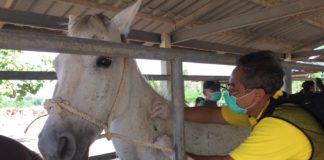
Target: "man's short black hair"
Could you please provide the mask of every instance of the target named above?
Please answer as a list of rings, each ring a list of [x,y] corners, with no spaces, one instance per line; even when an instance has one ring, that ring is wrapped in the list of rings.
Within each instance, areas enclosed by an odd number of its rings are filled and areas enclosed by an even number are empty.
[[[203,89],[210,89],[214,91],[219,91],[220,89],[220,82],[218,81],[214,81],[206,80],[208,81],[204,81],[203,85]]]
[[[306,91],[310,91],[310,89],[312,86],[313,88],[315,83],[313,81],[307,80],[308,81],[304,81],[302,85],[302,88]]]
[[[282,87],[283,83],[284,72],[282,67],[280,58],[272,51],[260,51],[256,52],[250,53],[239,58],[237,62],[237,66],[242,68],[243,72],[240,80],[246,89],[251,89],[260,88],[264,89],[266,94],[273,94]]]

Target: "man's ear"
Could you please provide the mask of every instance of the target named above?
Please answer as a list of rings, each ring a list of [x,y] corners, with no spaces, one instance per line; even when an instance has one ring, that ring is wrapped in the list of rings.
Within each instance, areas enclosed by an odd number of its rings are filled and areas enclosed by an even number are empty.
[[[257,89],[255,89],[256,98],[259,99],[261,99],[265,97],[266,95],[265,91],[263,90],[265,89],[259,88]]]

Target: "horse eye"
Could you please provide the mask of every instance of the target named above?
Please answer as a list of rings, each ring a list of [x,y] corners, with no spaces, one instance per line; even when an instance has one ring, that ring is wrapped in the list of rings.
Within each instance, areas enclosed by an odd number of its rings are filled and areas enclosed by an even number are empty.
[[[109,57],[99,57],[96,61],[96,66],[100,67],[107,68],[111,65],[112,61]]]

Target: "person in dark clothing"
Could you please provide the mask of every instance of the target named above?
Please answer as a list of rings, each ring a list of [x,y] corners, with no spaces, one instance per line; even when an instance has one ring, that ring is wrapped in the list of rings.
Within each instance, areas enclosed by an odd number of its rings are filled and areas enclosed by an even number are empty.
[[[313,81],[307,80],[308,81],[304,81],[302,84],[302,90],[296,94],[299,94],[297,95],[308,96],[312,96],[315,92],[315,83]]]
[[[315,79],[317,88],[319,89],[319,93],[324,93],[324,85],[321,79],[319,78],[317,78]]]
[[[203,86],[203,94],[205,98],[201,97],[197,97],[195,106],[213,107],[217,107],[217,102],[221,97],[220,86],[220,82],[218,81],[204,81]]]

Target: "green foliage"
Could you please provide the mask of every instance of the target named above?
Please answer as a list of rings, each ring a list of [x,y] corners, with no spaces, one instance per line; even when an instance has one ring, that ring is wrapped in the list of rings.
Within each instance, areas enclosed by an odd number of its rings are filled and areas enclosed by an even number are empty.
[[[160,84],[159,81],[149,80],[147,82],[155,91],[159,93],[161,90]]]
[[[22,99],[24,100],[19,101],[14,100],[16,99],[12,99],[4,97],[0,97],[0,108],[21,108],[26,107],[37,106],[41,105],[43,100],[42,98],[38,98],[27,96]]]
[[[202,87],[200,82],[189,81],[185,81],[184,83],[185,95],[185,103],[189,105],[190,105],[194,104],[197,97],[202,96]]]
[[[1,107],[5,107],[7,105],[11,106],[12,103],[18,103],[15,105],[19,106],[23,104],[24,97],[28,94],[36,94],[39,89],[43,86],[44,82],[43,80],[14,80],[16,81],[10,80],[0,80],[0,98]],[[52,64],[52,60],[47,57],[42,57],[42,64],[35,65],[27,62],[19,62],[18,57],[22,54],[21,51],[0,49],[0,70],[5,71],[53,71]],[[3,97],[10,97],[8,99]]]
[[[290,93],[294,94],[298,92],[302,89],[302,85],[303,81],[292,81],[292,92]]]

